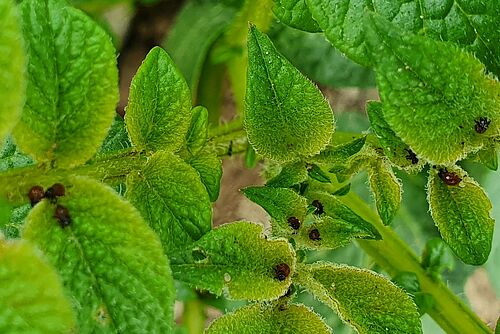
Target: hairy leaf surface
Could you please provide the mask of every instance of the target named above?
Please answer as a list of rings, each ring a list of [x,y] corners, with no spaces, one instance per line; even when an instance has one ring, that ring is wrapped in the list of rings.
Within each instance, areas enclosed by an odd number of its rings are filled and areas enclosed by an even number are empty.
[[[366,10],[374,11],[395,25],[395,30],[417,33],[440,41],[444,40],[456,43],[462,48],[475,54],[493,74],[500,75],[500,46],[497,42],[500,38],[498,27],[500,11],[500,6],[494,1],[458,0],[427,1],[409,0],[386,1],[382,0],[307,0],[312,15],[324,32],[331,43],[354,60],[362,64],[369,65],[372,61],[365,45],[370,42],[372,36],[366,34],[365,27],[361,23]]]
[[[303,305],[289,305],[280,310],[280,305],[271,305],[255,304],[238,309],[232,313],[227,314],[215,320],[206,331],[207,334],[231,334],[235,333],[244,334],[274,334],[297,333],[306,333],[329,334],[331,331],[317,314]]]
[[[25,58],[21,27],[20,28],[18,13],[14,1],[10,0],[0,0],[0,46],[1,50],[0,57],[0,101],[3,101],[0,105],[0,145],[2,145],[6,135],[10,132],[17,122],[21,114],[25,97],[26,80],[25,79]]]
[[[101,27],[80,11],[70,7],[62,0],[43,0],[39,1],[25,1],[19,6],[28,58],[27,82],[27,97],[22,116],[13,133],[16,142],[23,152],[27,153],[40,162],[55,161],[58,166],[65,167],[84,163],[96,153],[106,135],[115,114],[115,107],[118,100],[118,76],[115,51],[110,38]]]
[[[306,78],[282,56],[275,49],[268,37],[252,26],[249,31],[248,38],[248,52],[249,62],[247,82],[245,125],[250,143],[254,146],[256,152],[267,158],[283,162],[300,159],[317,153],[328,144],[334,129],[333,112],[317,87]]]
[[[159,236],[166,254],[170,254],[172,250],[184,247],[193,241],[197,240],[210,230],[211,226],[212,209],[207,191],[195,169],[178,157],[170,153],[162,151],[152,156],[142,171],[136,175],[130,174],[127,180],[127,191],[126,196],[141,213],[144,218]]]
[[[75,318],[68,300],[64,294],[61,282],[54,269],[45,262],[34,248],[24,241],[9,242],[2,239],[0,234],[0,332],[13,334],[32,333],[54,333],[60,334],[72,332],[75,325]]]
[[[188,249],[171,255],[171,265],[175,278],[200,289],[207,290],[218,295],[222,294],[231,299],[266,300],[275,299],[284,294],[291,283],[291,277],[295,269],[295,255],[289,243],[285,239],[269,240],[264,239],[262,226],[247,222],[237,222],[223,225],[209,232]],[[280,281],[276,276],[276,267],[281,264],[286,264],[290,271],[284,280]]]
[[[367,21],[369,40],[368,45],[374,57],[377,78],[381,99],[384,104],[383,112],[384,118],[398,136],[413,149],[417,155],[435,164],[450,164],[490,143],[493,137],[498,136],[500,128],[500,82],[484,74],[484,66],[474,57],[449,43],[435,41],[424,37],[401,33],[390,23],[374,14]],[[477,125],[481,118],[491,122],[483,132],[476,131]]]
[[[125,120],[132,143],[140,150],[144,149],[152,151],[162,150],[177,151],[183,143],[190,124],[191,114],[191,97],[189,89],[182,75],[167,53],[161,47],[155,47],[149,52],[132,81],[130,89],[129,101],[126,110]]]
[[[491,203],[484,191],[472,178],[466,175],[464,171],[457,167],[445,169],[461,178],[460,184],[454,185],[448,185],[440,178],[438,169],[431,169],[429,177],[428,190],[428,199],[432,216],[444,240],[461,260],[468,264],[479,265],[484,263],[488,258],[491,248],[495,221],[490,217]]]
[[[173,320],[173,305],[175,296],[172,277],[167,258],[164,254],[158,238],[142,219],[136,209],[129,203],[125,201],[110,188],[90,179],[74,178],[62,181],[66,187],[66,195],[58,199],[58,204],[67,208],[70,224],[63,228],[56,215],[56,205],[47,200],[38,203],[29,214],[23,234],[24,238],[36,244],[46,255],[50,263],[55,266],[62,279],[67,292],[71,295],[73,306],[77,314],[79,329],[81,333],[97,332],[102,333],[163,333],[171,331]]]
[[[417,334],[422,333],[419,313],[416,306],[410,297],[401,289],[388,280],[376,273],[363,269],[345,266],[337,266],[326,264],[315,264],[303,269],[308,271],[309,276],[300,283],[314,292],[325,303],[337,311],[342,319],[362,334]]]

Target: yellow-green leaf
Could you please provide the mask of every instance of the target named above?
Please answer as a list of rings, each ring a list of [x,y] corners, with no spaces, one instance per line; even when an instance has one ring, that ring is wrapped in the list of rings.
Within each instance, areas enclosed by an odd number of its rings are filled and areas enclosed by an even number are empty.
[[[333,113],[328,103],[315,85],[306,78],[283,57],[277,51],[267,36],[260,32],[253,26],[249,29],[248,40],[248,55],[249,59],[247,81],[245,124],[249,140],[257,152],[267,158],[283,162],[296,160],[316,154],[328,144],[334,130],[334,122]]]
[[[289,243],[285,239],[267,240],[264,235],[262,225],[246,222],[237,222],[223,225],[209,232],[187,249],[171,254],[171,266],[175,278],[203,290],[207,290],[218,295],[224,294],[229,299],[266,300],[275,299],[284,294],[287,290],[291,283],[291,277],[295,269],[295,255]],[[281,281],[278,277],[278,266],[289,268]]]
[[[21,28],[19,24],[19,16],[14,1],[10,0],[0,0],[0,46],[1,50],[0,57],[0,101],[3,101],[0,105],[0,146],[2,145],[5,138],[15,125],[20,117],[24,102],[26,81],[25,80],[25,58]]]
[[[130,174],[127,180],[127,191],[126,196],[139,210],[144,218],[159,236],[166,253],[170,254],[172,250],[185,247],[192,242],[199,239],[211,229],[212,208],[207,191],[195,169],[180,158],[168,152],[161,151],[152,156],[141,172],[137,174]]]
[[[299,283],[315,293],[318,298],[336,311],[345,322],[356,329],[359,334],[418,334],[422,333],[419,313],[417,307],[409,296],[404,291],[382,276],[371,271],[359,268],[318,263],[313,265],[302,266],[301,277]]]
[[[39,1],[23,1],[19,7],[28,57],[27,86],[27,97],[22,116],[13,133],[16,143],[22,151],[32,156],[39,162],[54,162],[61,167],[66,167],[83,163],[92,157],[99,148],[113,120],[118,99],[118,75],[115,50],[110,38],[101,27],[80,11],[70,7],[62,0],[41,0]]]
[[[177,151],[183,143],[190,125],[191,115],[191,94],[184,78],[167,53],[161,47],[155,47],[149,52],[132,81],[130,89],[129,101],[126,110],[125,120],[133,145],[140,150],[144,149],[153,151],[162,150]]]
[[[168,259],[164,254],[159,239],[142,219],[136,209],[129,203],[124,200],[110,188],[90,179],[78,178],[60,180],[66,187],[66,194],[58,199],[57,204],[67,209],[67,214],[57,210],[56,205],[45,199],[34,207],[29,214],[22,236],[37,245],[46,255],[49,261],[57,270],[61,277],[67,292],[72,298],[72,303],[77,315],[79,333],[167,333],[172,329],[174,296],[173,282]],[[66,221],[68,226],[62,227]]]
[[[479,265],[484,263],[488,258],[491,248],[495,221],[490,217],[491,203],[484,191],[474,180],[458,167],[430,169],[428,188],[428,200],[432,216],[444,240],[461,260],[468,264]],[[452,180],[460,182],[451,186]]]
[[[303,305],[294,304],[285,306],[274,303],[271,305],[255,304],[241,308],[232,313],[223,316],[215,320],[206,331],[206,334],[281,334],[294,333],[299,334],[303,333],[326,334],[332,333],[330,329],[317,314]]]
[[[41,254],[26,242],[22,241],[9,242],[2,239],[1,233],[0,236],[0,332],[5,334],[46,333],[60,334],[73,332],[75,325],[75,318],[70,303],[64,293],[60,279],[52,267],[41,258]]]

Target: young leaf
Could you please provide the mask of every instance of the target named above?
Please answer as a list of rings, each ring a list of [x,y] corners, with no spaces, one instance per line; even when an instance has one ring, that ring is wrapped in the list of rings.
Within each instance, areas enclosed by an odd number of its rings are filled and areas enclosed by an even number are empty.
[[[401,33],[392,24],[373,13],[366,21],[368,44],[374,60],[381,99],[384,104],[383,114],[385,119],[397,135],[414,150],[417,155],[435,164],[450,164],[490,143],[493,136],[498,136],[500,129],[500,83],[484,74],[484,66],[473,56],[459,49],[450,43],[435,41],[425,37]],[[490,122],[486,129],[477,130],[481,119]]]
[[[305,0],[277,0],[273,9],[274,13],[280,21],[292,27],[302,30],[310,32],[320,32],[321,30],[316,22],[312,17],[310,13]]]
[[[275,299],[287,292],[295,267],[295,255],[289,243],[285,239],[269,240],[264,239],[262,226],[253,223],[243,222],[238,222],[220,226],[205,235],[188,249],[170,255],[172,270],[176,279],[183,281],[197,288],[207,290],[218,295],[225,294],[228,299],[267,300]]]
[[[258,153],[265,157],[282,162],[299,159],[316,154],[328,144],[334,130],[333,112],[327,102],[318,89],[282,56],[275,49],[268,37],[252,26],[249,31],[248,38],[248,54],[249,60],[247,82],[245,125],[250,142]]]
[[[127,148],[131,146],[130,140],[126,128],[125,123],[122,117],[118,115],[116,115],[107,136],[102,143],[101,147],[97,153],[97,156],[103,156],[107,154]]]
[[[162,151],[152,156],[142,171],[136,175],[130,174],[127,180],[127,191],[126,196],[142,214],[145,219],[159,236],[166,254],[170,254],[172,250],[183,247],[201,237],[210,230],[212,211],[210,200],[205,187],[202,183],[198,174],[194,169],[181,159],[170,153]]]
[[[373,233],[371,231],[350,222],[341,219],[333,218],[329,216],[325,216],[315,219],[311,222],[307,221],[305,225],[301,227],[296,235],[291,236],[295,241],[298,249],[334,249],[348,245],[353,238],[370,239],[374,239]]]
[[[70,304],[63,292],[62,285],[54,269],[42,260],[39,253],[27,243],[23,241],[10,242],[3,240],[0,233],[0,281],[2,285],[0,291],[0,333],[69,333],[74,331],[75,319]]]
[[[80,11],[70,7],[62,0],[41,0],[39,1],[22,1],[20,8],[24,37],[28,55],[28,73],[27,97],[22,116],[13,133],[17,145],[25,152],[33,157],[39,162],[56,162],[59,167],[66,167],[83,163],[93,156],[99,148],[115,115],[115,107],[118,100],[118,77],[115,51],[110,38],[103,29]]]
[[[346,160],[355,155],[364,147],[366,140],[366,136],[362,136],[358,138],[354,136],[348,139],[346,138],[338,138],[335,134],[331,143],[322,151],[317,155],[310,158],[310,160],[319,163],[332,163],[343,164]]]
[[[371,36],[366,33],[365,28],[361,22],[366,11],[371,9],[395,25],[394,31],[403,31],[423,34],[436,40],[444,40],[456,43],[465,49],[474,53],[481,61],[487,65],[488,70],[497,75],[500,75],[500,58],[498,57],[500,46],[497,42],[500,38],[500,33],[497,28],[500,8],[496,2],[488,1],[479,3],[474,1],[418,1],[414,0],[402,1],[344,0],[306,0],[312,15],[327,37],[332,44],[352,59],[364,65],[369,65],[371,61],[370,55],[365,45],[370,42]]]
[[[393,172],[391,166],[385,161],[378,159],[378,160],[370,164],[368,170],[368,175],[370,187],[374,197],[378,213],[384,224],[387,225],[391,223],[401,204],[402,198],[402,188],[400,183]]]
[[[160,150],[177,151],[183,143],[190,124],[191,116],[191,94],[184,78],[166,52],[161,47],[154,47],[148,54],[132,80],[128,104],[126,110],[125,120],[132,143],[139,150],[146,150],[155,151]]]
[[[474,265],[480,265],[487,261],[491,248],[494,225],[494,221],[489,214],[492,208],[490,200],[480,186],[459,167],[443,169],[430,169],[428,188],[428,200],[433,219],[440,232],[443,239],[463,262]],[[456,184],[449,183],[456,180]]]
[[[307,205],[306,198],[302,197],[292,190],[287,188],[259,187],[249,187],[242,190],[243,194],[249,199],[262,207],[270,215],[273,220],[273,235],[288,236],[295,230],[290,225],[289,219],[296,218],[300,224],[304,221],[307,211]]]
[[[477,152],[471,154],[467,157],[472,161],[482,164],[489,169],[495,171],[498,169],[498,158],[497,147],[496,143],[492,143],[491,145],[487,145]]]
[[[371,224],[359,216],[340,200],[333,196],[325,192],[316,191],[307,193],[307,197],[311,202],[318,201],[323,208],[324,214],[333,218],[344,221],[350,225],[352,230],[360,235],[353,235],[353,237],[358,237],[372,239],[380,239],[381,237],[376,228]]]
[[[23,167],[30,165],[34,163],[33,159],[19,151],[17,147],[13,142],[10,137],[7,137],[2,148],[0,150],[0,171],[3,172],[11,169]]]
[[[133,206],[122,199],[111,189],[93,180],[80,178],[74,178],[63,181],[66,186],[66,194],[58,199],[57,205],[67,209],[66,213],[48,200],[43,200],[32,209],[23,232],[23,238],[35,243],[46,255],[49,261],[58,271],[68,292],[73,297],[73,304],[77,312],[79,331],[83,333],[97,332],[116,333],[143,333],[146,328],[148,333],[165,333],[171,330],[173,322],[173,305],[175,296],[171,272],[157,236],[150,229]]]
[[[372,130],[378,137],[385,154],[397,167],[405,169],[407,171],[418,171],[423,167],[423,163],[419,164],[420,160],[407,144],[404,143],[394,132],[384,119],[383,112],[382,103],[375,101],[370,101],[367,105],[367,112],[371,125]]]
[[[26,85],[25,74],[25,58],[21,28],[19,24],[19,19],[15,3],[11,0],[0,0],[0,47],[2,51],[0,55],[0,101],[3,101],[0,105],[0,146],[2,145],[5,138],[15,125],[18,120],[22,110],[25,97],[25,89]]]
[[[198,106],[193,108],[191,112],[192,113],[191,124],[187,133],[186,138],[186,145],[189,152],[193,155],[195,155],[204,147],[208,137],[208,110],[202,106]]]
[[[220,160],[215,152],[210,149],[206,148],[201,150],[198,154],[187,159],[186,163],[187,162],[198,172],[199,176],[207,191],[211,202],[215,202],[219,195],[221,178],[223,173],[221,160]]]
[[[301,183],[305,181],[308,177],[308,173],[304,162],[294,162],[283,165],[279,174],[274,177],[267,182],[266,186],[277,188],[288,188]]]
[[[304,270],[308,272],[301,280],[300,284],[311,290],[326,304],[337,311],[341,318],[348,324],[352,326],[361,334],[417,334],[422,333],[419,313],[416,306],[410,297],[401,289],[380,275],[370,271],[353,267],[324,264],[318,264],[305,266]]]
[[[430,274],[437,279],[441,279],[441,275],[443,271],[447,269],[449,270],[453,269],[453,266],[455,261],[453,256],[449,248],[444,241],[440,238],[434,238],[429,240],[428,240],[423,251],[422,256],[422,267]]]
[[[212,322],[206,332],[206,334],[270,334],[293,333],[306,333],[329,334],[331,331],[320,317],[315,313],[303,305],[292,304],[281,310],[280,305],[271,305],[255,304],[238,309],[232,313],[227,314],[219,318]]]

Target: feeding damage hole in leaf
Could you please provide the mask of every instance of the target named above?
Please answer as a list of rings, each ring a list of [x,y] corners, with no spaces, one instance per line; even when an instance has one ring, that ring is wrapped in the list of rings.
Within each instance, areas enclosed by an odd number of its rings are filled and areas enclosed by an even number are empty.
[[[98,309],[95,315],[95,320],[100,324],[105,326],[109,324],[110,320],[110,318],[109,314],[106,309],[104,305],[101,305]]]
[[[28,197],[30,200],[32,208],[33,207],[44,198],[44,191],[43,187],[36,185],[32,187],[28,193]]]
[[[300,228],[301,224],[300,220],[297,218],[292,216],[287,219],[287,221],[289,225],[292,229],[297,230]]]
[[[446,169],[440,169],[438,173],[438,175],[443,182],[447,185],[452,186],[458,185],[461,181],[462,180],[456,173],[450,172]]]
[[[492,121],[485,117],[480,117],[479,119],[475,121],[475,131],[480,134],[484,133],[488,128],[491,122]]]
[[[314,207],[315,207],[315,211],[314,213],[318,215],[322,215],[324,213],[324,209],[322,203],[318,200],[312,200],[314,201],[310,204]]]
[[[404,157],[408,160],[412,162],[411,163],[415,165],[418,164],[419,160],[415,153],[410,149],[405,149],[407,153],[408,154]]]
[[[289,276],[290,272],[290,267],[285,263],[279,263],[275,268],[275,278],[279,280],[279,281],[283,281]]]
[[[318,229],[312,229],[309,233],[309,238],[310,240],[317,241],[321,240],[320,233]]]
[[[58,204],[55,209],[54,216],[62,228],[64,228],[70,225],[71,223],[71,217],[70,217],[68,209],[63,206]]]

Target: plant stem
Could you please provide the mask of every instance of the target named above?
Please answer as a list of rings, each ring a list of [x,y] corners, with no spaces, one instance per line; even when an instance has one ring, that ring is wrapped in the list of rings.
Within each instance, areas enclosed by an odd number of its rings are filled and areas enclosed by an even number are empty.
[[[360,216],[374,225],[382,236],[382,240],[361,240],[357,241],[364,251],[374,259],[389,275],[393,277],[402,272],[412,272],[417,275],[422,292],[432,295],[436,305],[427,313],[449,334],[468,334],[493,333],[480,318],[467,307],[464,302],[457,298],[442,281],[432,278],[422,267],[418,257],[394,231],[382,223],[380,219],[366,203],[357,195],[351,192],[347,195],[342,197],[343,201]]]
[[[203,302],[198,299],[192,299],[194,300],[184,301],[183,324],[187,328],[187,334],[201,334],[204,332],[206,319],[205,308]]]

